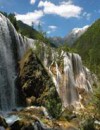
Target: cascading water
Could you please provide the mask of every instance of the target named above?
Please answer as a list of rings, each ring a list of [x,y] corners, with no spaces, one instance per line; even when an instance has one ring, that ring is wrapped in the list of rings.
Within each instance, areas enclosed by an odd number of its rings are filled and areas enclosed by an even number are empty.
[[[17,73],[18,62],[21,58],[28,47],[32,45],[33,41],[33,40],[23,37],[21,35],[17,33],[13,26],[8,19],[1,14],[0,15],[0,110],[8,110],[14,108],[16,105],[16,93],[15,80]]]
[[[39,53],[38,57],[41,59],[42,59],[44,65],[47,70],[52,78],[52,80],[54,83],[57,91],[62,102],[63,108],[65,108],[71,105],[72,105],[78,108],[83,107],[80,100],[82,99],[82,95],[85,91],[85,93],[89,93],[92,92],[92,87],[93,83],[91,79],[92,79],[92,77],[90,71],[82,65],[82,61],[80,56],[78,54],[72,53],[67,53],[63,51],[59,54],[58,53],[58,52],[53,49],[49,50],[49,54],[48,51],[48,47],[44,46],[44,50],[43,48],[43,44],[40,50],[39,49]],[[41,53],[43,53],[42,57],[41,58]]]
[[[16,93],[15,80],[17,73],[17,69],[19,60],[22,58],[27,49],[31,47],[42,61],[45,68],[46,68],[54,83],[57,91],[62,102],[63,108],[65,108],[71,105],[75,106],[80,103],[80,98],[83,91],[87,92],[91,92],[92,91],[92,87],[91,87],[93,83],[91,79],[93,78],[89,75],[91,75],[88,70],[88,69],[83,66],[82,63],[80,56],[76,54],[67,53],[63,51],[59,54],[57,51],[52,48],[49,47],[42,43],[40,45],[35,43],[33,39],[29,39],[25,37],[23,37],[19,34],[16,31],[10,21],[1,14],[0,15],[0,64],[0,109],[3,110],[11,109],[15,107],[16,105]]]
[[[73,54],[68,53],[64,53],[63,51],[62,56],[62,61],[59,61],[63,63],[63,65],[62,66],[58,66],[57,62],[54,63],[56,64],[51,65],[49,69],[49,71],[53,78],[54,83],[57,89],[59,95],[62,101],[63,107],[65,108],[69,106],[70,105],[74,104],[74,103],[79,101],[79,96],[76,85],[74,78],[73,68],[71,59],[72,55]],[[52,67],[54,68],[55,65],[55,75],[53,70]],[[62,71],[61,69],[62,67]]]
[[[0,108],[4,110],[14,107],[15,107],[15,91],[14,87],[15,89],[14,81],[16,74],[16,72],[15,68],[16,64],[15,62],[13,53],[11,49],[11,45],[12,43],[8,27],[7,22],[7,21],[2,19],[1,17],[3,17],[2,15],[0,18],[0,31],[1,29],[0,34],[0,61],[1,59],[0,66]]]

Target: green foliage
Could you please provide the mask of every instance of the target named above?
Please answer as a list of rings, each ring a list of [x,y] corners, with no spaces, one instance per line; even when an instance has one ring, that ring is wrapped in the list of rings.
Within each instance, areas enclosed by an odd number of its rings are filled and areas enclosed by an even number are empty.
[[[39,23],[38,27],[39,25],[38,30],[34,29],[34,24],[32,21],[32,26],[27,25],[25,24],[21,21],[17,21],[19,29],[19,32],[23,35],[30,38],[38,40],[39,42],[43,42],[52,46],[55,47],[49,40],[47,37],[45,32],[43,32],[42,28],[40,24]]]
[[[15,14],[10,13],[7,17],[8,17],[11,22],[14,26],[17,31],[19,30],[18,24],[16,19]]]
[[[1,13],[10,20],[13,25],[18,32],[19,29],[18,24],[14,13],[7,14],[6,12],[1,12],[0,10],[0,14]]]
[[[9,15],[5,12],[0,11],[0,13],[4,15],[6,17]]]
[[[49,112],[53,118],[58,118],[61,112],[62,104],[61,106],[61,101],[57,93],[55,88],[51,88],[49,93],[49,97],[48,95],[46,106]]]
[[[4,12],[0,12],[1,13],[8,18],[9,18],[9,19],[17,31],[22,34],[22,35],[27,37],[30,38],[38,40],[50,45],[53,47],[55,47],[55,45],[51,43],[49,39],[47,38],[46,33],[42,31],[41,25],[39,23],[38,32],[35,28],[34,30],[34,24],[32,21],[32,26],[30,26],[26,24],[25,24],[21,21],[17,21],[15,16],[16,15],[12,13],[8,14]]]
[[[19,28],[19,32],[23,35],[33,39],[39,39],[37,38],[41,36],[42,37],[40,33],[36,30],[33,28],[33,24],[32,22],[32,26],[27,25],[25,24],[21,21],[17,21]]]
[[[92,119],[87,119],[84,124],[83,126],[83,130],[95,130],[94,124],[94,120]]]
[[[80,122],[80,126],[81,130],[100,130],[96,128],[98,128],[98,127],[95,123],[95,121],[100,119],[100,87],[97,87],[97,89],[96,87],[92,96],[88,105],[89,106],[84,106],[86,107],[85,110],[81,111],[80,112],[79,118],[81,123]],[[100,124],[99,127],[100,129]]]
[[[61,54],[62,50],[65,52],[76,53],[77,53],[77,50],[75,48],[71,48],[68,44],[63,44],[65,45],[62,45],[57,48],[58,54]]]
[[[90,68],[91,70],[92,71],[98,75],[100,79],[100,35],[99,37],[100,33],[100,19],[99,19],[91,26],[90,26],[88,30],[77,40],[73,46],[73,48],[76,48],[78,53],[80,54],[86,66]]]
[[[70,51],[70,47],[66,44],[67,45],[62,45],[58,47],[58,52],[61,52],[62,50],[68,52]]]
[[[94,93],[92,99],[92,105],[94,105],[95,110],[94,111],[96,118],[100,118],[100,86],[98,87],[94,90]]]
[[[32,22],[32,26],[27,25],[25,24],[21,21],[17,21],[19,29],[19,32],[23,35],[30,38],[38,40],[39,42],[43,42],[53,47],[55,47],[54,44],[51,43],[47,37],[45,32],[43,32],[40,25],[39,24],[38,31],[35,29],[34,28],[33,24]]]

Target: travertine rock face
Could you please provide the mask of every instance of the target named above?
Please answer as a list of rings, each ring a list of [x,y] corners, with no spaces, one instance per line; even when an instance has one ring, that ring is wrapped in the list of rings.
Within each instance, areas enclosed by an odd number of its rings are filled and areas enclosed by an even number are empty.
[[[24,37],[17,33],[10,21],[1,14],[0,15],[0,61],[1,59],[0,66],[0,109],[4,110],[11,109],[15,107],[16,107],[16,99],[17,91],[15,85],[15,81],[17,74],[17,73],[21,74],[19,75],[21,82],[22,93],[24,91],[25,96],[29,98],[32,96],[35,97],[34,100],[38,97],[40,97],[39,102],[43,98],[39,95],[42,95],[44,91],[47,91],[47,87],[49,92],[50,85],[49,82],[55,86],[56,90],[57,91],[62,103],[63,108],[65,108],[71,105],[75,106],[76,107],[82,107],[80,103],[80,100],[82,100],[82,94],[87,94],[91,92],[93,83],[91,79],[92,79],[91,73],[82,65],[82,61],[80,56],[78,54],[74,54],[61,51],[62,52],[57,52],[57,50],[50,47],[43,43],[40,43],[31,39]],[[31,54],[27,57],[27,52],[25,56],[24,54],[28,48],[32,48]],[[18,71],[18,64],[20,60],[23,65],[19,72]],[[28,60],[29,63],[27,65],[27,60]],[[23,61],[23,59],[27,58],[27,59]],[[34,85],[36,86],[32,86],[32,82]],[[44,97],[46,93],[42,96]]]
[[[72,105],[78,108],[83,107],[80,102],[82,100],[82,96],[85,94],[88,94],[92,92],[92,86],[94,81],[91,79],[93,79],[91,74],[89,70],[83,66],[81,58],[78,54],[72,53],[67,53],[63,51],[62,51],[59,53],[54,50],[49,50],[49,54],[48,52],[48,48],[47,48],[44,46],[45,49],[44,50],[42,46],[42,48],[38,56],[42,59],[43,63],[49,74],[52,78],[52,80],[54,83],[57,91],[62,102],[63,108],[65,108],[71,105]],[[44,57],[41,57],[41,53],[43,56]],[[43,52],[44,54],[42,54]]]
[[[73,106],[76,108],[81,108],[83,107],[81,103],[82,100],[84,103],[84,99],[83,95],[90,95],[88,94],[92,92],[92,87],[93,83],[92,76],[90,72],[87,68],[83,66],[81,58],[78,54],[72,53],[67,53],[63,51],[62,50],[59,54],[55,49],[47,47],[46,45],[42,43],[38,43],[38,47],[37,45],[33,45],[35,46],[31,53],[35,54],[38,58],[44,67],[48,74],[51,78],[55,86],[59,96],[61,100],[63,109],[67,108],[65,107]],[[28,58],[27,56],[25,64],[22,59],[21,63],[24,63],[25,68],[29,67],[26,65],[28,60],[29,59],[30,59],[30,63],[28,63],[28,65],[33,66],[35,66],[31,63],[36,64],[34,63],[38,64],[39,62],[36,63],[36,59],[34,57],[33,60],[29,57]],[[38,75],[34,73],[34,69],[36,72],[39,69],[35,70],[37,68],[35,67],[32,72],[35,74],[35,77],[39,77]],[[20,70],[24,70],[24,67],[20,67],[23,68]],[[33,78],[33,81],[35,81],[35,78]],[[26,53],[25,57],[27,55]],[[30,70],[28,69],[27,69],[25,70]],[[39,83],[38,81],[37,85]],[[30,88],[29,86],[28,88]],[[32,57],[32,54],[31,55]]]

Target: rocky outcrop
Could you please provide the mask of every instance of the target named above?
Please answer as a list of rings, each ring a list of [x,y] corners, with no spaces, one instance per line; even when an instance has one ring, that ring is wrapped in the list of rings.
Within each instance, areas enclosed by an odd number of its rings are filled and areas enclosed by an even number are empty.
[[[93,78],[91,73],[87,68],[82,65],[82,61],[80,56],[77,54],[73,53],[73,54],[62,51],[60,52],[56,52],[58,51],[54,49],[49,47],[42,43],[38,43],[38,46],[36,43],[35,48],[36,49],[33,49],[24,56],[20,63],[20,81],[24,83],[21,84],[21,87],[24,92],[27,96],[27,97],[31,97],[31,96],[35,97],[34,100],[36,99],[37,101],[42,100],[42,102],[44,101],[40,95],[43,93],[45,94],[45,90],[43,86],[45,86],[46,90],[49,91],[50,93],[49,89],[52,88],[49,86],[55,86],[57,92],[61,100],[63,110],[64,109],[68,107],[73,106],[74,106],[75,109],[78,109],[83,108],[82,102],[84,104],[85,101],[88,96],[85,95],[90,95],[91,91],[92,93],[92,88],[94,81],[92,80]],[[38,98],[39,96],[39,100],[37,100]],[[46,73],[46,78],[45,76]],[[42,66],[42,70],[41,68]],[[35,88],[36,86],[36,90]],[[42,91],[41,89],[42,87]],[[47,93],[48,96],[48,92]]]
[[[46,69],[43,65],[41,61],[33,51],[32,49],[29,49],[22,60],[21,59],[20,65],[20,69],[19,78],[17,80],[17,85],[19,88],[17,89],[21,92],[18,93],[23,92],[18,96],[22,95],[22,102],[26,100],[27,105],[43,105],[47,107],[51,111],[51,115],[56,116],[58,115],[61,109],[61,101],[56,90],[54,83],[53,84],[52,79]],[[56,107],[59,105],[59,108]],[[56,106],[53,106],[54,105]]]
[[[71,123],[65,120],[55,120],[50,118],[48,115],[48,118],[46,113],[48,113],[46,109],[47,108],[41,107],[43,106],[39,107],[31,106],[32,107],[28,107],[16,112],[10,113],[9,113],[8,117],[4,119],[2,116],[2,119],[6,121],[7,127],[5,127],[4,123],[0,124],[2,126],[8,130],[77,130],[75,126]],[[13,116],[15,116],[17,120],[13,120]],[[10,125],[9,123],[10,120]],[[45,112],[44,110],[45,108]]]
[[[17,116],[15,120],[13,118],[13,123],[6,119],[0,117],[0,125],[7,129],[14,130],[25,130],[29,129],[42,130],[62,130],[77,129],[73,125],[68,122],[68,120],[72,120],[78,116],[72,114],[73,109],[77,109],[84,108],[88,100],[87,100],[92,92],[92,87],[94,83],[94,77],[91,73],[87,68],[83,66],[81,58],[78,54],[73,53],[69,53],[52,48],[50,46],[40,42],[29,39],[18,34],[10,22],[7,18],[0,14],[0,60],[1,58],[0,67],[0,110],[6,110],[14,108],[17,106],[16,99],[17,99],[20,106],[23,104],[28,106],[32,105],[39,106],[43,105],[45,107],[39,107],[37,108],[31,107],[23,109],[20,111],[13,112],[12,115]],[[71,111],[71,114],[67,114],[68,111]],[[48,111],[51,115],[49,117]],[[47,107],[48,113],[46,110]]]
[[[8,128],[8,124],[7,124],[5,119],[3,118],[5,117],[0,116],[0,126],[6,128],[4,129]]]
[[[93,85],[91,73],[83,66],[81,58],[78,54],[73,53],[68,53],[63,51],[59,52],[55,49],[41,42],[35,41],[31,39],[24,37],[17,33],[13,26],[8,19],[1,14],[0,15],[0,60],[1,58],[0,67],[0,109],[5,110],[15,108],[17,105],[16,100],[20,95],[19,101],[23,102],[26,100],[29,106],[30,105],[32,104],[37,105],[41,105],[41,104],[47,107],[49,111],[51,111],[52,115],[56,116],[59,112],[61,109],[61,105],[63,109],[64,109],[71,106],[74,106],[74,108],[82,108],[81,99],[83,103],[84,101],[84,96],[82,95],[90,95],[88,94],[92,92],[92,85]],[[15,84],[15,80],[18,76],[16,84],[18,89],[16,89]],[[20,69],[19,66],[19,61],[20,63]]]

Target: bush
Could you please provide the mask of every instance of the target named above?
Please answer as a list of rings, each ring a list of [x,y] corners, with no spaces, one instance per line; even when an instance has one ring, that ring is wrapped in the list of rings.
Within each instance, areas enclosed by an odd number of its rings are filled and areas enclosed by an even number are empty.
[[[61,101],[57,93],[55,88],[52,88],[50,91],[50,95],[48,97],[46,104],[46,106],[49,112],[53,118],[58,118],[61,112],[62,104],[61,106]]]
[[[83,130],[95,130],[94,123],[94,119],[87,119],[84,124],[83,126]]]

